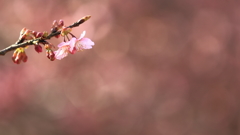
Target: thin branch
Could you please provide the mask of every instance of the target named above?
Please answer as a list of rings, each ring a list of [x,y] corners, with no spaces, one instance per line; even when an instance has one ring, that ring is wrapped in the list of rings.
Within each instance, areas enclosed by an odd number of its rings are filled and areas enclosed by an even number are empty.
[[[20,47],[25,47],[29,45],[34,45],[34,43],[43,43],[47,42],[44,40],[48,40],[55,36],[60,34],[61,32],[62,31],[57,31],[55,32],[54,32],[50,34],[46,37],[44,38],[42,37],[30,40],[20,43],[20,41],[18,41],[14,44],[11,45],[4,49],[0,50],[0,55],[4,56],[7,52],[12,51]],[[72,28],[77,27],[81,24],[88,20],[91,16],[86,16],[82,18],[76,22],[71,25],[67,26],[67,28]]]

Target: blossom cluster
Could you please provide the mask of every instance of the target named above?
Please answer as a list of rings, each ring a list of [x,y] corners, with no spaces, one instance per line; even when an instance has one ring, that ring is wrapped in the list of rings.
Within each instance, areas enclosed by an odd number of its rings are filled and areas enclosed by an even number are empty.
[[[42,46],[44,46],[46,53],[47,58],[53,61],[56,59],[60,60],[67,56],[68,56],[69,52],[70,54],[74,54],[85,49],[91,49],[93,45],[94,47],[94,43],[91,39],[84,37],[87,31],[83,31],[79,38],[78,38],[71,33],[72,28],[77,26],[84,22],[90,18],[90,16],[85,16],[73,24],[69,26],[64,26],[64,22],[63,20],[59,20],[59,21],[54,20],[52,25],[50,34],[47,32],[38,32],[34,31],[24,28],[21,30],[19,38],[15,45],[19,45],[15,50],[13,54],[12,59],[14,63],[19,64],[22,62],[20,61],[26,62],[28,58],[25,50],[30,46],[28,45],[33,45],[35,49],[36,52],[41,53],[43,50]],[[45,40],[49,40],[53,37],[57,37],[55,38],[63,37],[63,41],[56,46],[58,47],[54,52],[55,45],[54,45],[49,42]],[[22,45],[23,44],[24,46],[19,46]],[[71,38],[68,37],[71,36]]]

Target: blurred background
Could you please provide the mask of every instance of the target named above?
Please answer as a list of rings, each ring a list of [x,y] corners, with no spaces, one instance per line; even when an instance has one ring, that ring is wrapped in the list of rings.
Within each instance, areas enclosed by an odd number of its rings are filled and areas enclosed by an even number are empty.
[[[235,135],[240,134],[240,82],[240,24],[240,2],[233,0],[137,0],[32,0],[0,0],[0,48],[2,49],[16,42],[20,31],[24,27],[37,31],[50,31],[53,20],[63,19],[68,26],[87,14],[93,17],[80,26],[73,29],[72,33],[78,37],[86,29],[86,36],[95,42],[93,49],[80,52],[60,60],[51,61],[45,56],[45,52],[37,54],[32,47],[27,48],[28,62],[17,65],[11,61],[12,51],[0,57],[0,135]],[[64,40],[53,38],[50,42],[56,45]]]

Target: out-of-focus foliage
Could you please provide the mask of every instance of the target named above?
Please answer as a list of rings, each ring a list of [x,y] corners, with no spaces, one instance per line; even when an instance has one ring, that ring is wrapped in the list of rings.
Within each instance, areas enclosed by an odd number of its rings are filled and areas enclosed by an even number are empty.
[[[0,134],[7,135],[107,135],[227,135],[240,133],[239,111],[240,97],[240,42],[240,3],[235,0],[122,0],[17,0],[0,0],[0,43],[0,47],[4,48],[16,41],[19,35],[19,31],[24,27],[38,31],[50,30],[52,21],[62,19],[68,25],[86,15],[92,15],[92,18],[77,28],[73,29],[73,33],[79,36],[83,30],[87,30],[87,36],[95,42],[94,48],[68,57],[60,61],[50,61],[46,58],[44,53],[37,53],[29,48],[26,53],[29,57],[29,62],[19,65],[13,64],[11,60],[11,52],[0,58]],[[55,45],[63,40],[61,39],[52,40]]]

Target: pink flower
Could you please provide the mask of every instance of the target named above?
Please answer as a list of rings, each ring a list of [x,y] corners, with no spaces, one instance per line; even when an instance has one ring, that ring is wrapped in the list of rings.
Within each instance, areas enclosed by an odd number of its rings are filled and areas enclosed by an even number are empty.
[[[85,49],[91,49],[94,44],[94,43],[91,39],[87,38],[84,38],[84,37],[86,33],[84,30],[83,32],[79,38],[78,39],[74,38],[70,39],[73,40],[74,40],[75,44],[76,45],[74,45],[77,51]]]
[[[53,53],[55,53],[55,58],[59,60],[60,60],[67,56],[69,52],[70,53],[73,53],[74,48],[73,44],[74,45],[72,42],[72,40],[71,40],[67,42],[62,42],[58,45],[59,49]]]
[[[70,41],[66,42],[63,42],[58,45],[59,48],[56,52],[55,50],[55,55],[56,59],[60,60],[68,55],[68,53],[74,54],[77,50],[78,51],[85,49],[91,49],[94,44],[95,43],[88,38],[82,38],[84,37],[86,32],[85,31],[81,34],[80,38],[76,39],[74,36]]]

